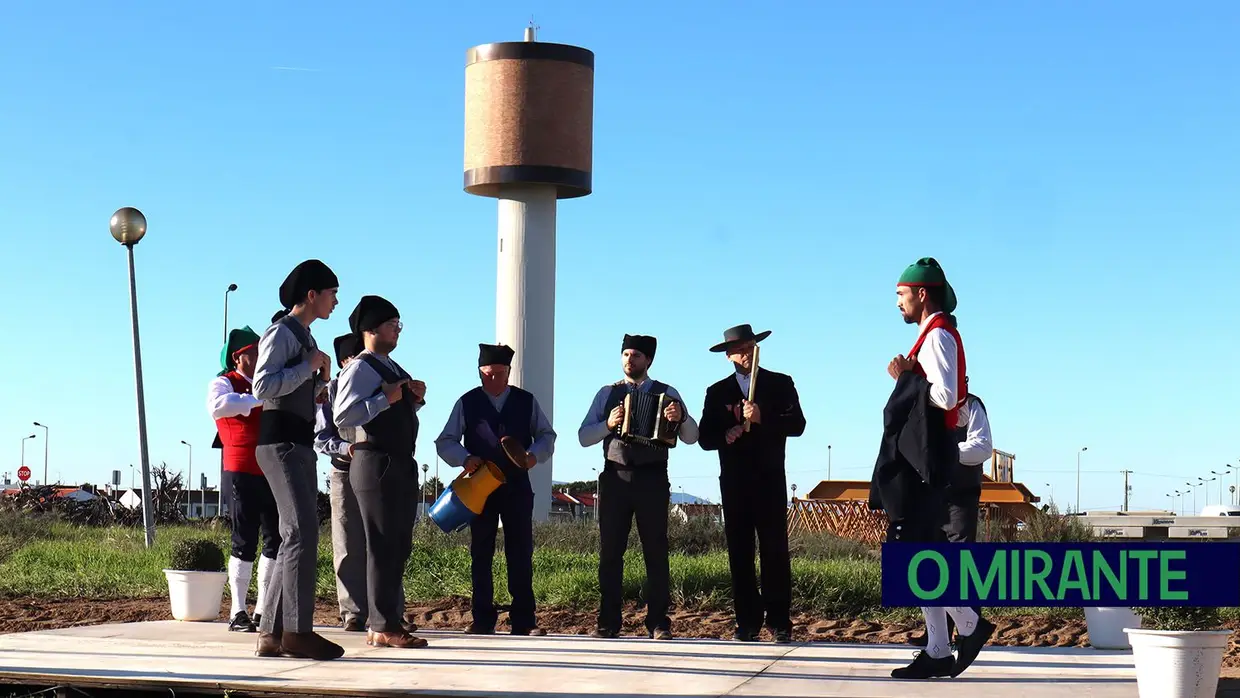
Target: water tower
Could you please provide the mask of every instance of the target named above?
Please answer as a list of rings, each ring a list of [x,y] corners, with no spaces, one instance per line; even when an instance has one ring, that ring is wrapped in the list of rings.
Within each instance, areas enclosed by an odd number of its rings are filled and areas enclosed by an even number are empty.
[[[585,196],[592,191],[594,53],[576,46],[536,41],[534,27],[526,28],[524,41],[483,44],[467,50],[465,75],[464,188],[469,194],[498,199],[496,340],[515,349],[510,382],[534,394],[553,423],[556,248],[556,201]],[[530,473],[535,496],[534,519],[546,520],[551,506],[552,462],[537,465]]]

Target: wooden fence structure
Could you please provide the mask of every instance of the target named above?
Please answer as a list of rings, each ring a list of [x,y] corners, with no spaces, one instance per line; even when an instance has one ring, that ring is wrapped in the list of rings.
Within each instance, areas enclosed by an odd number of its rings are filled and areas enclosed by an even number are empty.
[[[882,510],[871,510],[869,506],[870,481],[832,480],[819,482],[804,499],[793,498],[788,520],[789,534],[825,532],[877,546],[886,538],[887,518]],[[983,485],[979,508],[979,534],[1010,536],[1014,534],[1019,524],[1034,512],[1040,499],[1022,484],[1014,481],[1014,455],[996,450],[992,454],[991,473],[983,476]]]

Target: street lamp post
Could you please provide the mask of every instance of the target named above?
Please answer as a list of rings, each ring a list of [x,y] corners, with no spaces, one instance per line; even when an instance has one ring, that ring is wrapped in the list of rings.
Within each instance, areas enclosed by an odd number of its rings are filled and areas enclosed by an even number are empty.
[[[828,453],[828,481],[831,480],[832,460],[832,447],[829,443],[827,447]]]
[[[20,466],[24,466],[24,451],[25,441],[31,439],[36,438],[36,434],[32,434],[28,436],[21,439],[21,455]]]
[[[1081,459],[1081,454],[1086,451],[1087,451],[1088,447],[1083,447],[1077,452],[1076,495],[1076,509],[1077,513],[1081,513],[1082,511],[1080,503],[1080,489]]]
[[[188,447],[188,468],[187,483],[188,487],[187,512],[187,518],[192,518],[192,491],[193,487],[192,472],[192,445],[184,440],[180,442]]]
[[[123,207],[114,212],[109,223],[110,232],[114,239],[127,249],[129,276],[132,333],[133,339],[136,395],[140,459],[143,473],[142,497],[146,547],[151,548],[154,544],[155,525],[150,486],[150,474],[139,331],[134,253],[134,247],[146,234],[147,222],[144,216],[137,208]]]
[[[34,422],[33,425],[37,427],[41,428],[45,431],[44,440],[45,445],[44,466],[44,476],[43,481],[46,485],[48,481],[48,445],[49,431],[48,427],[38,422]]]

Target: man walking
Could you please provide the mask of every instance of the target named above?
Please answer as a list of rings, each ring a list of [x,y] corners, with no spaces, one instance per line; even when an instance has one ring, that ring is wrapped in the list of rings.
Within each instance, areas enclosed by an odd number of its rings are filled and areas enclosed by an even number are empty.
[[[787,528],[788,500],[785,467],[786,439],[804,434],[806,422],[792,377],[754,365],[754,348],[772,332],[768,330],[755,334],[747,323],[724,331],[724,341],[710,348],[712,352],[725,353],[735,372],[707,388],[700,426],[700,445],[705,450],[718,451],[721,470],[720,483],[737,627],[734,638],[739,641],[756,641],[764,624],[772,631],[776,643],[791,642],[791,572]],[[755,532],[761,553],[761,593],[755,571]],[[748,399],[752,381],[756,382],[753,402]]]
[[[599,476],[598,509],[601,543],[599,574],[601,601],[594,638],[617,638],[621,628],[623,564],[632,522],[636,518],[646,571],[647,614],[645,621],[648,637],[661,640],[672,639],[668,609],[670,605],[670,580],[668,538],[668,513],[670,501],[669,446],[627,442],[618,435],[625,418],[624,399],[629,393],[664,394],[673,401],[663,409],[662,416],[674,427],[677,440],[687,444],[697,443],[699,427],[689,414],[679,393],[671,386],[650,378],[648,372],[657,348],[657,338],[650,336],[625,334],[621,352],[624,379],[603,387],[597,393],[579,431],[579,441],[584,448],[603,442],[604,470]]]
[[[949,315],[956,307],[956,296],[937,260],[924,257],[908,267],[897,282],[897,305],[906,323],[919,325],[919,334],[908,356],[897,356],[889,362],[888,373],[897,383],[887,405],[883,445],[874,473],[871,504],[879,503],[889,516],[888,541],[933,543],[942,539],[947,510],[944,491],[960,465],[959,428],[964,423],[960,408],[964,402],[966,361],[963,343]],[[996,628],[969,607],[924,607],[927,644],[910,665],[892,670],[893,678],[918,679],[959,675],[971,664]],[[959,630],[958,656],[953,659],[945,622],[950,613]],[[916,433],[904,434],[907,425],[917,425]],[[976,521],[976,504],[972,515]]]

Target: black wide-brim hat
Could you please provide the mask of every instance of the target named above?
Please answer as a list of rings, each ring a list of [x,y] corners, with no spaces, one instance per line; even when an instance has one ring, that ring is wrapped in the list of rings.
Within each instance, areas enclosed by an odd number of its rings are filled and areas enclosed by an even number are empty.
[[[767,330],[755,334],[749,324],[743,324],[725,330],[723,334],[724,341],[711,347],[710,352],[725,352],[729,349],[737,345],[750,341],[756,343],[760,342],[769,336],[773,331]]]

